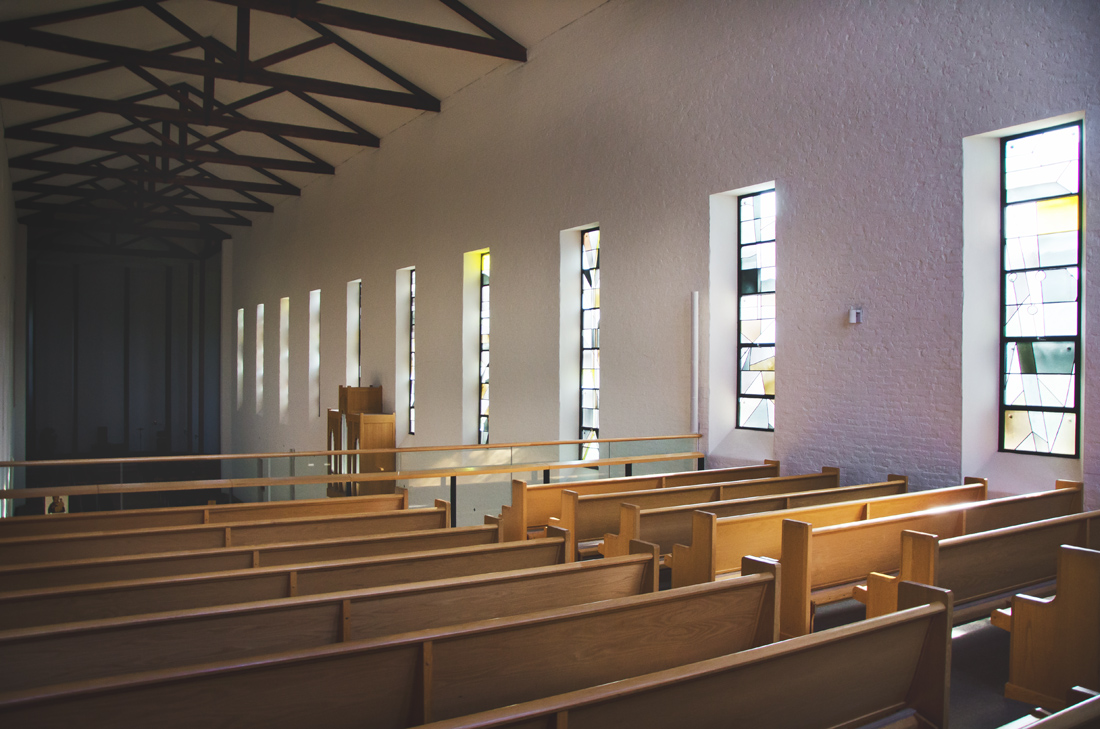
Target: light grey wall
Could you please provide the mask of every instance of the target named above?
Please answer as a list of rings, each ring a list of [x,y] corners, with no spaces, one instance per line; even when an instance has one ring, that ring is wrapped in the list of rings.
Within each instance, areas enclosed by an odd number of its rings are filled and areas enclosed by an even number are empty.
[[[602,434],[609,437],[686,432],[689,424],[690,292],[702,291],[702,383],[715,380],[710,368],[710,196],[775,179],[779,198],[777,428],[772,446],[789,474],[837,464],[847,484],[881,479],[889,472],[910,474],[920,488],[960,482],[962,460],[963,138],[1039,119],[1084,110],[1087,138],[1097,138],[1100,5],[1090,0],[934,2],[613,0],[530,49],[530,61],[498,70],[447,100],[442,114],[422,116],[286,202],[235,240],[231,309],[244,306],[251,327],[257,302],[276,312],[280,296],[292,297],[290,422],[280,426],[276,408],[254,414],[254,347],[246,347],[244,406],[231,414],[234,450],[317,449],[324,441],[324,421],[306,412],[306,292],[322,288],[322,407],[333,407],[344,376],[344,293],[347,280],[363,278],[363,381],[386,386],[387,410],[394,406],[396,268],[417,266],[418,433],[405,444],[459,443],[462,432],[462,253],[489,246],[493,252],[492,440],[556,438],[559,434],[560,231],[599,220],[603,246]],[[1100,339],[1087,342],[1084,473],[1100,476]],[[278,327],[267,327],[267,402],[277,402]],[[714,438],[709,444],[714,463],[746,457]],[[1097,275],[1087,281],[1089,319],[1100,317]],[[1089,264],[1099,265],[1095,225],[1087,234]],[[861,303],[866,323],[848,326],[847,309]],[[1088,146],[1088,170],[1100,170],[1096,143]],[[993,485],[1005,489],[1050,487],[1044,483]],[[234,348],[228,348],[224,366],[235,372]],[[700,422],[711,422],[705,390]],[[1097,210],[1095,184],[1087,196]]]

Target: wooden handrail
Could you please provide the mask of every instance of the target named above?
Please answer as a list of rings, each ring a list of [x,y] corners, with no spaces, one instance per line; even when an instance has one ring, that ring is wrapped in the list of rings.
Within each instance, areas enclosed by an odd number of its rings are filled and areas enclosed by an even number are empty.
[[[698,459],[705,456],[703,452],[694,451],[666,454],[628,456],[600,459],[428,469],[413,471],[385,471],[351,474],[323,474],[245,479],[218,479],[118,484],[104,484],[0,490],[0,499],[41,498],[45,496],[66,495],[120,494],[156,491],[187,491],[191,490],[248,488],[264,486],[405,480],[458,477],[505,473],[554,470],[571,468],[604,466]]]
[[[21,461],[0,461],[0,468],[11,467],[67,466],[84,465],[123,465],[128,464],[203,461],[240,460],[267,458],[317,457],[389,453],[408,453],[469,450],[498,450],[508,448],[554,446],[559,445],[577,445],[585,443],[613,443],[689,439],[700,439],[702,434],[691,434],[618,438],[590,439],[461,445],[433,446],[347,450],[327,450],[292,452],[161,456]]]

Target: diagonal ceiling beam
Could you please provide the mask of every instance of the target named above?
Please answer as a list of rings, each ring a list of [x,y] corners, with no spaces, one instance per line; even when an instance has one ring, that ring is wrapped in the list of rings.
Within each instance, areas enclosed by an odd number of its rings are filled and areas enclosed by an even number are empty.
[[[320,3],[304,3],[297,0],[212,0],[219,3],[247,8],[361,32],[424,44],[455,49],[469,52],[523,62],[527,60],[527,51],[522,45],[498,31],[499,37],[487,37],[378,16]]]
[[[112,190],[59,186],[21,181],[12,184],[13,191],[38,193],[45,195],[111,200],[126,202],[173,205],[183,207],[192,207],[249,212],[274,212],[274,206],[261,202],[241,202],[188,197],[181,195],[167,195],[137,191],[132,189]],[[21,200],[15,200],[15,206],[20,207]]]
[[[428,111],[439,111],[439,105],[413,94],[275,72],[249,67],[231,66],[227,64],[81,39],[28,28],[13,28],[0,26],[0,40],[16,44],[116,63],[132,64],[208,78],[215,78],[273,87],[288,91],[297,91]]]
[[[12,139],[56,145],[65,148],[80,148],[147,156],[157,156],[197,162],[249,167],[255,169],[276,169],[289,171],[324,174],[334,174],[335,169],[330,165],[307,161],[203,151],[188,148],[122,141],[108,138],[90,137],[39,130],[25,129],[7,130],[5,137]],[[12,158],[11,162],[21,161],[40,154],[36,152]]]
[[[240,131],[261,133],[371,147],[378,147],[380,143],[378,137],[353,132],[258,120],[236,115],[216,114],[207,119],[204,114],[159,106],[103,99],[87,96],[9,85],[0,87],[0,97],[32,103],[171,122],[179,124],[218,127]]]
[[[164,173],[159,174],[142,171],[136,167],[114,168],[101,165],[60,163],[41,160],[23,160],[10,165],[15,168],[49,172],[59,175],[67,174],[186,186],[297,196],[301,194],[300,189],[291,185],[253,182],[210,177]]]

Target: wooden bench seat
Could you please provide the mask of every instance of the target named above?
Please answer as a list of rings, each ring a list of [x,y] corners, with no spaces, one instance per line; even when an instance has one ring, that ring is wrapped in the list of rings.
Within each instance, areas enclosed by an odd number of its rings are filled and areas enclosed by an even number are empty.
[[[901,532],[908,530],[952,537],[998,529],[1017,524],[1080,512],[1083,501],[1083,486],[1080,482],[1060,481],[1054,490],[973,503],[962,504],[851,523],[817,527],[802,520],[787,519],[782,524],[781,559],[787,574],[781,604],[781,633],[785,636],[798,636],[812,631],[814,606],[850,597],[856,584],[865,581],[872,572],[888,573],[898,570],[901,562]]]
[[[239,603],[342,591],[559,564],[569,561],[563,535],[540,539],[367,558],[140,580],[132,580],[36,590],[0,593],[0,624],[6,629]]]
[[[86,532],[96,532],[238,522],[400,510],[409,508],[407,490],[399,489],[398,493],[334,499],[329,498],[303,500],[157,508],[26,516],[0,520],[0,539]]]
[[[617,528],[622,503],[631,503],[643,508],[650,508],[702,504],[746,497],[769,495],[798,491],[834,489],[839,487],[839,469],[827,467],[820,474],[754,479],[730,482],[606,493],[584,494],[568,489],[561,491],[560,517],[551,517],[549,524],[566,529],[576,538],[578,548],[584,542],[603,539],[605,534]],[[505,532],[513,532],[502,515]],[[519,489],[514,483],[513,490]]]
[[[0,539],[0,565],[27,564],[148,553],[159,553],[240,546],[248,546],[431,529],[450,528],[450,508],[448,502],[437,500],[434,507],[396,511],[245,522],[102,532],[97,532],[5,539]]]
[[[747,651],[600,686],[427,725],[424,729],[677,729],[720,729],[739,727],[916,729],[942,729],[948,726],[948,698],[950,662],[950,594],[908,582],[902,596],[918,606],[894,614]]]
[[[799,492],[716,501],[703,506],[689,505],[658,508],[645,508],[632,503],[620,504],[618,533],[606,533],[599,551],[606,557],[628,553],[630,541],[637,539],[657,544],[663,555],[671,554],[674,544],[691,542],[692,511],[701,509],[720,517],[749,514],[902,494],[908,492],[908,478],[891,474],[886,482]]]
[[[624,557],[320,595],[24,629],[0,631],[0,686],[9,691],[135,672],[227,660],[397,634],[641,594],[656,591],[656,554],[647,545],[637,545],[641,553]]]
[[[954,487],[885,497],[738,516],[719,518],[706,511],[694,511],[692,518],[691,545],[674,544],[671,563],[673,587],[712,581],[720,574],[734,572],[739,568],[742,558],[749,555],[779,559],[781,550],[783,520],[788,519],[807,521],[817,526],[848,523],[888,515],[902,514],[937,507],[984,500],[988,487],[983,481]]]
[[[953,590],[956,624],[988,617],[992,610],[1008,605],[1013,595],[1021,592],[1041,597],[1053,594],[1060,545],[1066,544],[1100,550],[1100,510],[1048,519],[957,537],[944,537],[908,530],[902,532],[900,546],[900,568],[897,577],[872,571],[865,586],[858,586],[852,595],[867,605],[867,618],[894,612],[896,608],[896,586],[899,579],[920,582]]]
[[[406,727],[606,683],[764,645],[775,638],[776,565],[757,561],[744,572],[765,571],[724,583],[625,598],[366,641],[345,643],[248,659],[147,672],[0,694],[0,719],[6,726],[85,727],[154,726],[163,729],[212,725],[277,729],[281,727],[324,726]]]
[[[650,476],[601,479],[550,484],[529,484],[519,481],[525,488],[517,491],[514,480],[511,505],[502,507],[501,519],[505,525],[505,539],[511,540],[524,538],[528,529],[537,529],[547,526],[551,517],[560,517],[561,493],[565,490],[572,490],[579,494],[609,493],[735,481],[779,476],[779,462],[766,460],[764,464],[721,469],[708,469]]]
[[[1100,691],[1100,551],[1073,546],[1061,546],[1058,557],[1056,594],[1049,598],[1037,598],[1026,595],[1015,595],[1010,608],[993,612],[993,624],[1011,632],[1009,678],[1005,688],[1005,697],[1050,709],[1063,709],[1067,704],[1070,690],[1076,685],[1091,691]]]
[[[36,589],[122,580],[143,579],[367,557],[496,543],[500,541],[501,531],[497,525],[438,529],[266,545],[135,555],[0,567],[0,592]]]

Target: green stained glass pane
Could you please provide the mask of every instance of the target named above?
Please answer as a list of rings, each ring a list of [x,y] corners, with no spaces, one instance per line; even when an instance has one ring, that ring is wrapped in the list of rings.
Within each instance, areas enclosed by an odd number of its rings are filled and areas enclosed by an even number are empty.
[[[748,397],[740,397],[739,402],[739,426],[745,428],[768,429],[774,429],[774,400]]]

